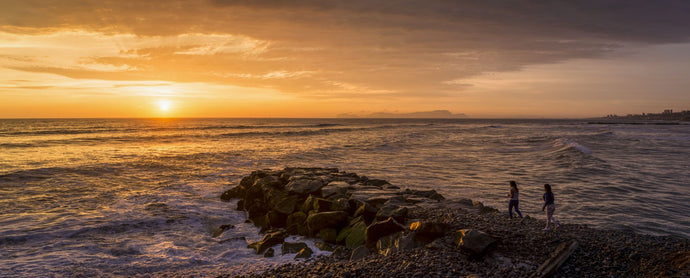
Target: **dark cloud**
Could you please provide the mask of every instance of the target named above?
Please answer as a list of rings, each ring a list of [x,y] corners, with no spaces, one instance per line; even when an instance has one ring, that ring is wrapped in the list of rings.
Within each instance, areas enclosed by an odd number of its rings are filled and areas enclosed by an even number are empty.
[[[240,57],[236,55],[188,56],[175,54],[196,47],[127,49],[133,53],[146,54],[149,60],[142,61],[135,58],[107,57],[93,58],[98,63],[135,66],[140,71],[120,73],[93,72],[42,67],[22,68],[29,71],[54,72],[76,78],[99,78],[111,80],[167,80],[227,83],[243,86],[270,87],[297,94],[328,96],[355,89],[370,90],[372,95],[408,97],[425,91],[442,96],[469,86],[449,81],[489,72],[514,71],[530,65],[552,63],[578,58],[595,58],[608,55],[624,44],[657,44],[687,42],[690,38],[690,1],[622,1],[600,0],[566,1],[531,0],[511,1],[456,1],[452,0],[394,1],[352,0],[348,1],[214,0],[208,2],[190,1],[48,1],[27,0],[3,4],[0,14],[0,30],[15,32],[67,27],[115,33],[122,32],[146,36],[165,36],[188,33],[225,34],[241,35],[269,42],[265,51],[253,57]],[[277,80],[257,78],[277,71],[296,72],[303,71],[314,72],[309,75]],[[226,72],[225,76],[209,75],[209,72]],[[182,73],[176,66],[187,65]]]

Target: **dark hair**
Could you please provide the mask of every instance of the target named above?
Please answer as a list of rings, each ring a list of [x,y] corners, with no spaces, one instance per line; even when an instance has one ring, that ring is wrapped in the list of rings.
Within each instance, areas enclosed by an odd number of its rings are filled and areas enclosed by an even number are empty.
[[[546,192],[552,193],[551,185],[548,184],[544,184],[544,189],[545,187]]]
[[[510,181],[510,186],[515,188],[515,191],[518,192],[519,192],[518,187],[517,189],[517,185],[515,181]]]

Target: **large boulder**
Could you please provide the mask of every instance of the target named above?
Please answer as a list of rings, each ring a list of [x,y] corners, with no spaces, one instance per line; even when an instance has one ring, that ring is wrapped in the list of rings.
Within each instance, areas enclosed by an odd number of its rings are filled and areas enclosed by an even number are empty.
[[[307,215],[301,211],[297,211],[287,217],[286,222],[286,231],[290,234],[294,234],[307,235],[306,223]]]
[[[415,240],[425,243],[429,243],[440,237],[444,235],[451,226],[445,223],[436,222],[419,221],[413,222],[410,226],[410,230],[415,232]]]
[[[483,255],[487,249],[496,243],[498,239],[482,231],[474,229],[465,229],[456,231],[455,239],[455,243],[460,249],[468,251],[474,255]]]
[[[273,202],[274,210],[280,213],[285,215],[289,215],[295,211],[299,200],[299,196],[286,195],[282,195],[273,200]]]
[[[289,192],[302,195],[313,194],[320,195],[320,189],[324,186],[324,182],[319,178],[311,178],[305,177],[295,178],[293,177],[284,188]]]
[[[327,228],[340,229],[348,224],[348,213],[341,211],[332,211],[330,212],[320,212],[314,213],[308,216],[306,222],[310,233],[315,234],[319,231]]]
[[[322,188],[322,197],[332,199],[345,198],[347,197],[348,189],[350,186],[350,184],[344,181],[332,181]]]
[[[279,231],[274,232],[266,234],[261,241],[254,242],[249,244],[247,248],[253,248],[256,252],[256,254],[261,254],[270,247],[283,243],[286,236],[285,232]]]
[[[367,226],[364,221],[359,221],[353,225],[350,229],[349,233],[345,237],[345,245],[350,248],[353,248],[362,245],[366,243],[366,232]]]
[[[358,207],[353,216],[356,217],[362,217],[367,223],[371,223],[375,218],[378,211],[375,207],[365,202]]]
[[[245,194],[245,188],[241,186],[237,185],[239,186],[234,187],[231,189],[224,192],[220,197],[222,201],[229,201],[232,199],[239,198],[243,198]]]
[[[393,234],[405,230],[405,227],[400,224],[392,218],[387,219],[382,221],[375,222],[367,227],[365,232],[366,240],[366,244],[369,246],[373,246],[379,238]]]
[[[379,221],[384,220],[391,217],[400,223],[405,223],[409,211],[407,207],[401,207],[396,205],[390,204],[386,204],[381,208],[377,211],[375,219]]]

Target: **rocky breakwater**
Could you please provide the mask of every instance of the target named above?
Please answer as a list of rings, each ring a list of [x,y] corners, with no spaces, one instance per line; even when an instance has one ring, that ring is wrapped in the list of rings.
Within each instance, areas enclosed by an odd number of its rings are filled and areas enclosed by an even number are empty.
[[[324,242],[318,247],[352,259],[362,258],[372,253],[389,254],[399,250],[414,248],[422,244],[426,244],[443,235],[448,227],[441,224],[409,221],[408,216],[410,208],[415,207],[417,203],[441,201],[445,198],[433,190],[404,190],[384,180],[372,179],[352,173],[342,172],[334,168],[286,168],[282,170],[258,170],[243,178],[237,186],[223,193],[220,199],[227,201],[237,198],[237,210],[245,210],[249,221],[261,228],[261,233],[265,234],[262,240],[249,244],[257,253],[266,256],[273,256],[274,252],[273,247],[283,243],[282,253],[297,253],[296,258],[310,257],[312,251],[305,245],[283,244],[287,235],[298,235],[319,238]]]

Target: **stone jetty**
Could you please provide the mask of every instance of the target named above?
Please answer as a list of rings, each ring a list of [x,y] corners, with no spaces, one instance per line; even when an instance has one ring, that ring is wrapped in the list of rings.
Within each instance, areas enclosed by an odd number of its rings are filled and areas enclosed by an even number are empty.
[[[264,239],[248,244],[258,255],[273,256],[276,248],[284,254],[294,253],[296,258],[306,259],[267,270],[262,273],[247,273],[241,277],[594,277],[687,277],[690,273],[690,240],[677,237],[642,235],[622,230],[602,230],[590,228],[584,225],[563,223],[557,230],[543,232],[544,219],[527,216],[523,219],[509,220],[507,214],[469,199],[448,200],[433,190],[402,189],[384,180],[372,179],[352,173],[346,173],[334,168],[286,168],[282,170],[258,170],[243,178],[240,184],[222,194],[221,200],[239,199],[236,209],[246,211],[249,220],[261,229]],[[317,247],[323,250],[333,250],[331,256],[314,258],[306,244],[285,242],[287,235],[301,235],[320,239]],[[219,227],[218,234],[228,227]]]

